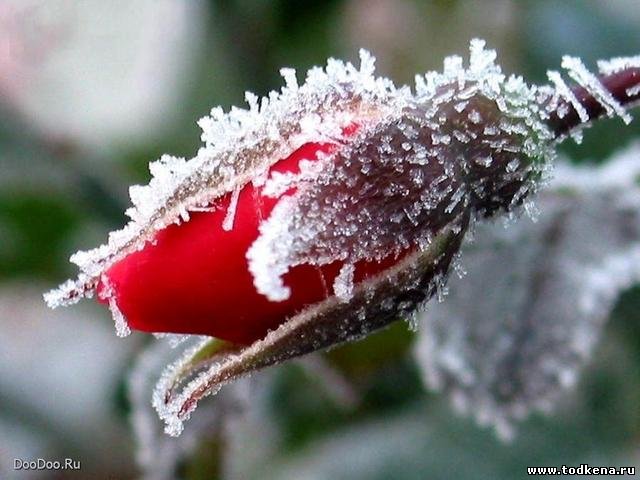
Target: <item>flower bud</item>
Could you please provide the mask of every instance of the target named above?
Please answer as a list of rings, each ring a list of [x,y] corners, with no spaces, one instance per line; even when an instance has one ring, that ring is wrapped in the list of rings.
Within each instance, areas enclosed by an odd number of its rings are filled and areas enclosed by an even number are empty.
[[[360,69],[331,59],[325,70],[312,69],[300,87],[293,71],[283,70],[287,87],[260,100],[248,93],[249,110],[232,109],[227,115],[217,108],[201,122],[205,145],[191,161],[166,156],[149,166],[153,177],[147,187],[132,187],[131,222],[122,230],[111,234],[107,245],[71,257],[82,270],[77,280],[68,282],[45,297],[51,306],[71,303],[96,291],[101,302],[108,304],[123,335],[130,326],[141,331],[204,334],[232,342],[236,346],[211,349],[168,370],[155,404],[164,419],[175,426],[193,410],[198,399],[239,375],[289,358],[360,337],[395,320],[408,317],[436,292],[442,292],[449,268],[469,227],[478,218],[511,211],[535,190],[553,156],[552,139],[539,89],[527,85],[518,77],[506,78],[494,61],[496,55],[477,40],[471,43],[470,65],[465,68],[460,57],[446,58],[444,72],[417,77],[414,91],[373,75],[373,59],[362,51]],[[172,397],[174,375],[181,379],[209,367],[177,397]]]

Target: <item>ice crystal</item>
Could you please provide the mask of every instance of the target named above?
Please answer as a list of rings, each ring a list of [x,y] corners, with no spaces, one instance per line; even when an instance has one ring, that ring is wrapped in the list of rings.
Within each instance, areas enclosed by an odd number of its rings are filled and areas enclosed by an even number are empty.
[[[104,286],[104,291],[101,293],[108,302],[108,306],[114,321],[116,333],[119,337],[125,337],[129,335],[131,331],[126,319],[120,310],[117,305],[113,287],[106,276],[104,274],[102,278]]]
[[[240,188],[236,188],[232,193],[231,198],[222,226],[223,230],[228,231],[232,230],[235,218],[235,214],[239,197],[240,192]]]
[[[506,230],[489,225],[478,225],[475,242],[464,250],[463,258],[469,273],[464,279],[452,279],[450,296],[445,303],[433,306],[423,316],[417,355],[428,385],[449,395],[458,409],[474,416],[480,423],[493,425],[501,436],[508,437],[513,433],[512,424],[532,410],[549,410],[564,391],[576,383],[580,370],[590,357],[602,326],[621,292],[640,280],[640,191],[637,181],[640,171],[640,146],[636,145],[606,165],[596,169],[560,165],[551,189],[539,197],[540,217],[536,224],[524,219]]]
[[[619,57],[613,58],[609,60],[601,60],[597,62],[598,68],[601,73],[607,75],[617,73],[626,69],[631,68],[640,68],[640,55],[636,56],[630,57]]]
[[[631,87],[626,90],[626,94],[631,97],[632,96],[634,96],[640,94],[640,83],[639,83],[633,87]]]
[[[349,301],[353,295],[353,278],[355,269],[353,265],[346,263],[341,269],[334,282],[334,294],[343,301]]]

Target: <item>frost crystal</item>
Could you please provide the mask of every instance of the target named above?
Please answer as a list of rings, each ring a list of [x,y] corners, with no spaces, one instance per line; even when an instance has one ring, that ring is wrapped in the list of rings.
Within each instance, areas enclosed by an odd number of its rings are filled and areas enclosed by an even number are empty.
[[[508,438],[513,432],[512,424],[534,410],[548,411],[566,389],[575,385],[580,371],[591,355],[600,331],[620,293],[640,280],[640,190],[636,182],[640,171],[640,147],[636,145],[599,169],[560,165],[551,190],[539,196],[540,216],[537,223],[522,220],[507,230],[489,225],[477,226],[475,242],[462,252],[468,274],[464,279],[452,279],[447,302],[432,306],[423,317],[417,353],[427,384],[450,395],[457,409],[472,415],[481,423],[493,425],[500,435]]]
[[[626,91],[626,94],[631,97],[632,96],[634,96],[640,94],[640,84],[639,82],[636,86],[628,88]]]
[[[120,337],[125,337],[129,335],[131,331],[126,319],[118,307],[114,295],[114,290],[107,277],[103,276],[104,291],[100,293],[108,302],[109,309],[113,317],[116,331],[116,334]]]
[[[231,198],[225,217],[223,221],[222,228],[226,231],[232,230],[234,222],[236,209],[239,196],[240,192],[240,188],[236,188],[232,193]]]
[[[618,57],[608,60],[601,60],[597,62],[598,68],[601,73],[607,75],[617,73],[626,69],[633,68],[640,68],[640,55],[632,57]]]
[[[344,264],[334,282],[334,294],[343,301],[349,301],[353,295],[353,280],[355,268],[352,264]]]

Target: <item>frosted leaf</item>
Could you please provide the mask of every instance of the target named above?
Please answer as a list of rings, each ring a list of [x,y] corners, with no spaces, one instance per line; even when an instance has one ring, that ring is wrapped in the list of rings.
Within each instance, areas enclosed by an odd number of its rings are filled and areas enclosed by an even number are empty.
[[[601,83],[599,79],[586,68],[580,59],[576,57],[564,56],[562,60],[562,67],[566,69],[568,74],[577,82],[587,90],[603,107],[609,116],[617,115],[621,117],[625,123],[629,124],[632,120],[631,116],[626,110]]]
[[[165,433],[177,437],[183,430],[183,425],[203,398],[216,393],[225,385],[255,371],[314,351],[359,338],[400,318],[430,298],[442,283],[454,254],[458,249],[465,229],[456,232],[446,231],[437,236],[426,250],[408,256],[386,271],[354,286],[351,299],[347,304],[334,296],[312,306],[291,318],[280,326],[249,346],[235,345],[203,337],[193,343],[180,358],[166,368],[155,387],[153,397],[154,407],[165,424]]]
[[[249,405],[248,385],[240,382],[199,409],[196,423],[178,439],[170,438],[163,434],[160,424],[149,400],[158,376],[166,364],[174,360],[177,354],[173,346],[164,342],[152,344],[138,356],[128,379],[128,392],[132,410],[130,418],[136,440],[136,460],[143,473],[143,478],[151,480],[176,479],[180,464],[192,455],[205,438],[214,438],[225,434],[224,426],[234,418],[245,413]],[[192,344],[201,342],[197,336],[185,341]]]
[[[481,423],[493,426],[506,439],[513,433],[512,424],[534,410],[548,411],[565,390],[575,385],[580,371],[590,357],[602,327],[621,292],[640,281],[640,190],[637,183],[640,173],[640,148],[637,144],[600,168],[578,168],[562,164],[550,190],[539,197],[540,216],[536,224],[524,218],[506,230],[499,226],[479,225],[475,233],[475,242],[462,251],[468,276],[451,280],[450,294],[445,303],[432,306],[422,317],[422,327],[416,353],[428,387],[447,393],[462,412],[472,415]]]
[[[380,121],[363,125],[343,147],[320,162],[315,174],[299,178],[295,194],[280,199],[269,216],[260,226],[260,235],[246,253],[256,289],[272,301],[282,301],[289,297],[290,289],[281,279],[290,268],[300,264],[323,265],[337,261],[355,264],[362,260],[379,260],[410,248],[423,248],[441,229],[458,221],[461,212],[471,209],[487,217],[500,210],[510,210],[526,195],[535,191],[553,157],[552,135],[544,123],[537,101],[537,90],[515,77],[506,78],[493,62],[496,52],[483,50],[483,43],[475,40],[471,47],[470,67],[464,68],[461,57],[451,57],[445,61],[444,74],[427,73],[429,87],[418,84],[418,97],[404,99],[404,104]],[[455,107],[464,101],[470,113],[462,113]]]

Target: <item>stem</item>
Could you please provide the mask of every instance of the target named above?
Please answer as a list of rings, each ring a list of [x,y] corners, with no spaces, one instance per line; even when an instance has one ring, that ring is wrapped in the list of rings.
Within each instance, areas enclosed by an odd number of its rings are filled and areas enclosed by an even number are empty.
[[[601,83],[621,105],[632,105],[640,100],[640,92],[634,92],[633,95],[629,95],[628,90],[640,84],[640,68],[636,67],[632,67],[609,75],[598,77]],[[560,99],[558,106],[566,105],[569,109],[562,119],[558,115],[559,107],[551,113],[547,123],[555,134],[556,138],[566,135],[573,129],[581,125],[582,123],[577,112],[568,100],[564,99]],[[606,111],[602,105],[588,90],[581,86],[577,85],[571,88],[575,96],[584,107],[588,113],[590,121],[598,118],[604,115]]]

